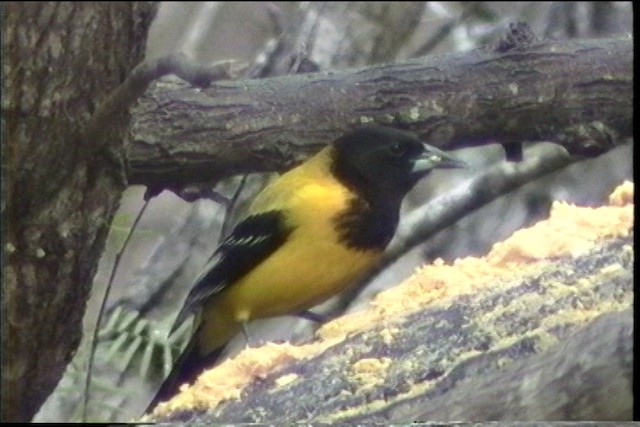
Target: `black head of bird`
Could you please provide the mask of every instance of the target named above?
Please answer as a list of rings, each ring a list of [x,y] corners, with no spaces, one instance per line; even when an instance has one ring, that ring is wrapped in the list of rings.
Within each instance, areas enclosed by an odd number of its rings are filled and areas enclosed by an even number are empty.
[[[466,167],[465,163],[434,147],[422,142],[411,132],[388,127],[374,126],[362,126],[343,136],[334,142],[336,160],[333,164],[333,172],[347,183],[371,193],[378,197],[402,198],[422,178],[437,168],[457,168]]]

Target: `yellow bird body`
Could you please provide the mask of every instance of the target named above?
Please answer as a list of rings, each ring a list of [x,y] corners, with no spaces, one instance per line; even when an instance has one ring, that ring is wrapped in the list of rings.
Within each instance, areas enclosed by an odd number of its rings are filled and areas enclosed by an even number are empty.
[[[360,250],[355,252],[340,242],[338,235],[327,235],[326,230],[333,228],[337,214],[345,210],[355,195],[331,175],[326,173],[330,161],[329,148],[325,149],[305,163],[305,169],[296,168],[278,177],[256,197],[250,208],[250,212],[263,212],[274,206],[287,206],[286,219],[292,231],[285,243],[275,252],[230,287],[223,290],[204,304],[202,314],[198,320],[200,327],[198,347],[204,355],[222,346],[240,330],[241,324],[252,319],[284,315],[308,309],[339,293],[352,283],[379,260],[383,250]]]

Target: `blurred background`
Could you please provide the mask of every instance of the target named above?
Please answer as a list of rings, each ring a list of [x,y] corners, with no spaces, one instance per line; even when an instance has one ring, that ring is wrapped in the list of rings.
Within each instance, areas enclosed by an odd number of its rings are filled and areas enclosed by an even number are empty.
[[[162,2],[149,34],[147,59],[180,52],[203,64],[232,59],[251,64],[244,78],[262,78],[293,73],[348,68],[399,61],[415,57],[470,50],[490,43],[503,33],[510,23],[525,21],[540,39],[605,38],[632,34],[632,2]],[[194,279],[226,231],[241,216],[245,204],[264,184],[269,177],[257,174],[219,182],[214,191],[235,203],[205,200],[188,203],[167,190],[149,202],[122,256],[105,304],[105,315],[99,330],[89,399],[84,390],[90,347],[115,260],[144,204],[145,187],[130,187],[123,196],[93,288],[85,320],[85,339],[59,386],[34,420],[42,422],[81,421],[84,411],[89,421],[129,421],[141,416],[189,333],[185,327],[170,339],[166,333]],[[572,162],[505,194],[409,250],[369,282],[313,310],[332,317],[348,311],[362,309],[375,294],[409,276],[416,267],[442,257],[447,262],[466,256],[482,256],[498,241],[548,216],[552,200],[565,200],[579,205],[596,206],[604,203],[611,190],[626,179],[632,180],[632,146],[631,141],[597,158]],[[468,171],[434,171],[432,178],[420,183],[404,202],[403,218],[432,198],[455,188],[490,166],[504,162],[504,151],[499,144],[462,150],[455,154],[474,166]],[[258,341],[312,339],[316,324],[296,318],[287,317],[251,322],[250,335]],[[563,150],[548,141],[525,145],[524,159],[552,155]],[[225,350],[223,357],[235,354],[245,345],[243,337],[236,337]]]

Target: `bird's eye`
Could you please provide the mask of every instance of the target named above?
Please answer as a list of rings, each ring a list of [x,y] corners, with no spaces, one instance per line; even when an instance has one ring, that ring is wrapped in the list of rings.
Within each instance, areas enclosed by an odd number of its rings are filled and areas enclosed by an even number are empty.
[[[389,146],[389,150],[392,155],[399,157],[405,154],[407,150],[407,145],[403,143],[399,142],[394,142]]]

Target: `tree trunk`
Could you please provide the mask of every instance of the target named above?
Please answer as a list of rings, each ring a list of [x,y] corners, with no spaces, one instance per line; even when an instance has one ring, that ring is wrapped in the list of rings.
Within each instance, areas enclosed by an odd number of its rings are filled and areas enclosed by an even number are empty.
[[[2,22],[3,28],[2,48],[5,59],[2,77],[3,105],[3,177],[2,212],[4,229],[2,319],[2,422],[28,422],[56,385],[80,340],[86,302],[114,212],[126,183],[122,155],[124,135],[129,125],[129,112],[122,111],[96,135],[83,135],[83,129],[98,106],[143,57],[148,27],[155,13],[153,2],[96,3],[48,2],[36,3],[17,2],[3,4]]]

